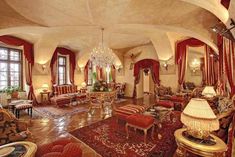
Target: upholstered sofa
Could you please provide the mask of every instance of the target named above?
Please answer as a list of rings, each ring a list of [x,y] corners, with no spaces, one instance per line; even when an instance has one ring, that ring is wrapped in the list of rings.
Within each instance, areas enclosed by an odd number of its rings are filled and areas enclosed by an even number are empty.
[[[3,109],[0,109],[0,145],[3,145],[12,142],[23,140],[30,136],[30,132],[29,132],[27,127],[27,123],[20,121],[16,118],[15,117],[12,113],[7,110]]]
[[[50,143],[39,146],[38,147],[37,151],[35,156],[38,157],[81,157],[82,155],[82,151],[79,143],[76,143],[69,139],[61,138],[63,139],[59,139]]]
[[[75,85],[55,85],[54,87],[53,85],[52,93],[52,97],[50,99],[52,104],[56,105],[60,107],[64,106],[65,105],[70,103],[71,101],[71,95],[77,93],[78,93],[77,86]]]

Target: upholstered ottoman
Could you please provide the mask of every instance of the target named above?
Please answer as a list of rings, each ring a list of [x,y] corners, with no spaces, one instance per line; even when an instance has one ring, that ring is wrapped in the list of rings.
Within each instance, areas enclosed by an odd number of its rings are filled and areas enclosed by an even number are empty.
[[[115,116],[118,118],[116,119],[126,120],[127,117],[133,114],[140,113],[144,112],[145,111],[145,107],[144,106],[129,104],[130,105],[126,105],[118,108],[114,110]]]
[[[32,118],[32,106],[33,108],[32,104],[28,103],[23,103],[15,105],[14,110],[15,108],[15,112],[16,118],[19,118],[20,116],[20,111],[22,110],[26,110],[27,108],[28,111],[28,115],[29,113]]]
[[[82,155],[82,151],[79,143],[75,143],[68,139],[59,139],[59,140],[46,144],[39,146],[37,151],[35,157],[81,157]]]
[[[128,128],[129,126],[134,128],[135,129],[139,129],[144,131],[144,140],[145,144],[146,142],[147,131],[151,128],[152,128],[152,132],[151,135],[153,139],[154,127],[154,118],[151,116],[140,114],[134,114],[129,116],[128,116],[126,120],[127,121],[126,126],[127,139],[128,137],[129,139],[129,135]]]
[[[155,104],[156,106],[160,106],[168,108],[170,108],[174,107],[174,103],[172,101],[164,100],[159,100],[161,101],[156,101]]]

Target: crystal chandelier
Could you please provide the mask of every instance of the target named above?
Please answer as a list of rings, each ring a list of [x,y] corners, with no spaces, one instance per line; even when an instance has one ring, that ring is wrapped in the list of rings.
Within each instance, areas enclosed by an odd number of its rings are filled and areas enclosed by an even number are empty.
[[[104,67],[111,66],[114,62],[114,58],[115,60],[114,54],[112,50],[113,49],[111,49],[105,45],[104,46],[103,38],[103,34],[104,28],[101,29],[102,33],[102,39],[101,43],[99,43],[98,47],[93,48],[93,50],[91,52],[90,59],[94,65],[96,65],[100,67]]]

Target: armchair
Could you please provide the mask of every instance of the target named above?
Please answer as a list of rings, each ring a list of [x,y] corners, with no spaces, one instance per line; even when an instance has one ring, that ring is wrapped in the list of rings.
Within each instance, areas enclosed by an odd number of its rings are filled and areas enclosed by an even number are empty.
[[[160,99],[164,100],[165,99],[169,99],[173,93],[171,89],[171,87],[166,87],[162,85],[158,86],[155,86],[154,92],[155,92],[156,97],[158,97]]]
[[[0,145],[3,145],[12,142],[23,140],[29,137],[30,133],[27,127],[27,123],[19,121],[19,120],[15,118],[15,116],[11,113],[4,109],[0,109]]]
[[[196,87],[196,85],[192,82],[184,82],[183,85],[183,89],[186,90],[191,90],[191,91],[195,89]]]
[[[117,91],[117,97],[119,98],[123,98],[125,96],[125,92],[126,84],[124,83],[116,83],[115,88]]]

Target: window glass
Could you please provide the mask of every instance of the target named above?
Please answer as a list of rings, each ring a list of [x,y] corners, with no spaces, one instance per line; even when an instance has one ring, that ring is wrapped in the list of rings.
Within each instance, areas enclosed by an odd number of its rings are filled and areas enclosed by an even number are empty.
[[[67,82],[67,70],[66,72],[67,66],[66,57],[64,56],[58,56],[58,83],[59,85],[66,84]]]
[[[3,48],[0,48],[0,59],[3,60],[7,60],[8,56],[8,52],[7,49]]]
[[[17,86],[21,88],[22,90],[22,76],[23,78],[22,71],[22,51],[17,49],[8,48],[4,47],[0,47],[0,90],[1,90],[9,86]]]
[[[10,52],[10,60],[17,61],[21,60],[20,59],[20,55],[18,51],[12,50]]]

